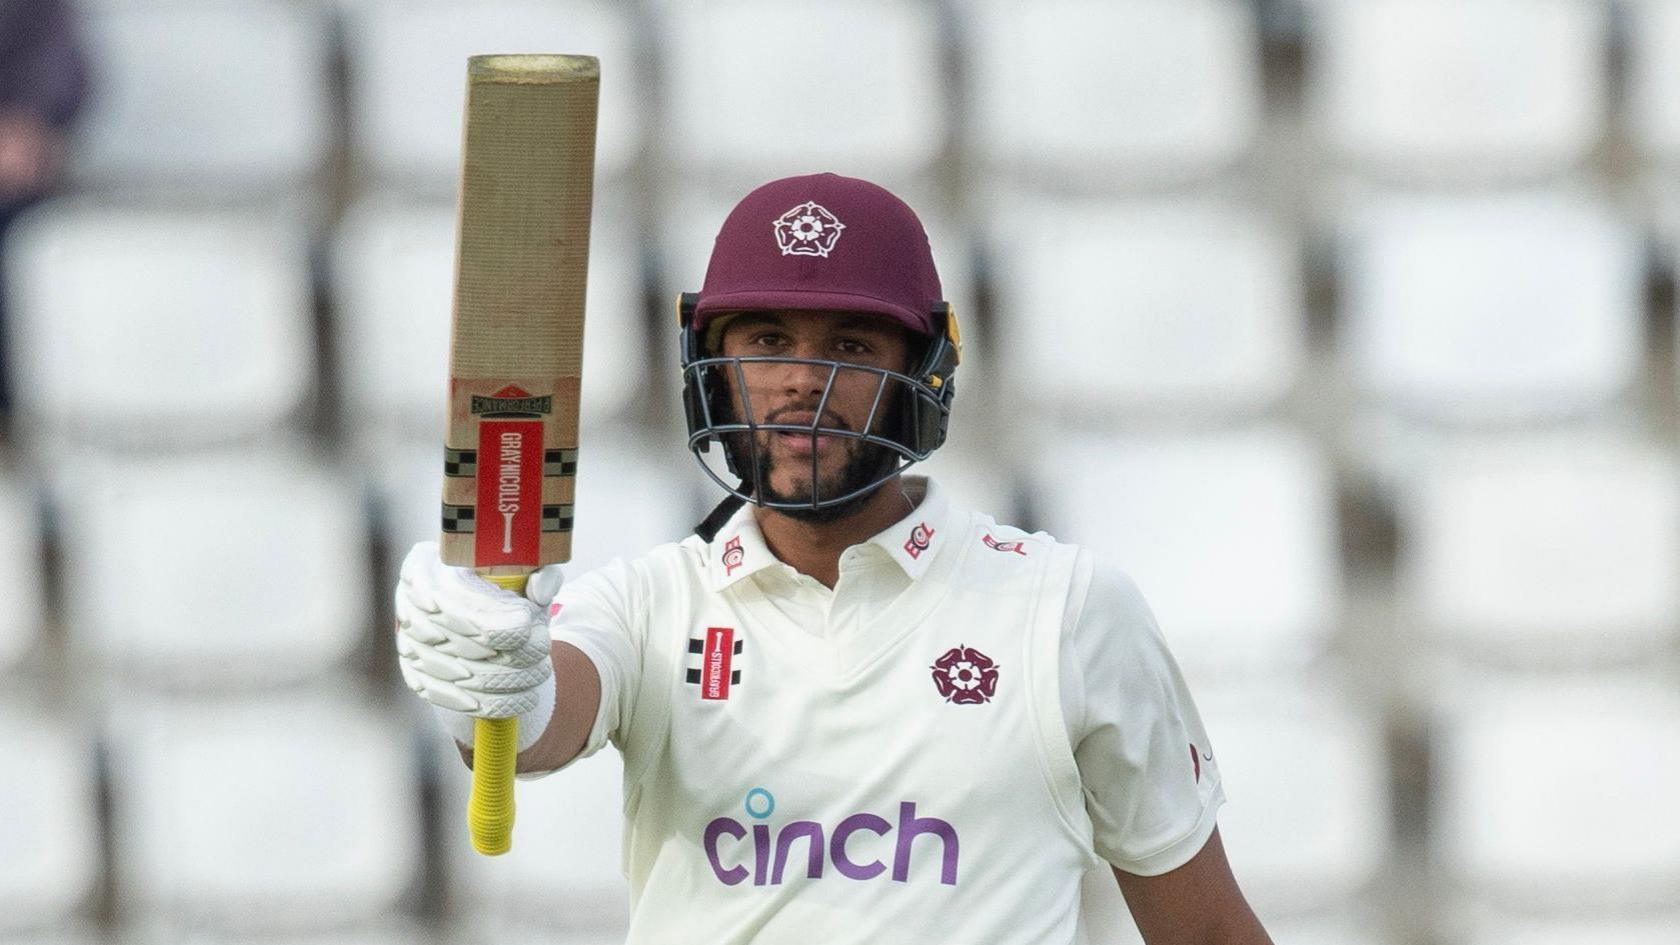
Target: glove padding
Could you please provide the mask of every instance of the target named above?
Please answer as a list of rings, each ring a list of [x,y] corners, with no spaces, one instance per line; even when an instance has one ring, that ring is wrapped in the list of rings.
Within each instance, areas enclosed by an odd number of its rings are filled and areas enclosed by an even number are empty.
[[[527,584],[527,592],[544,596],[543,600],[530,599],[496,586],[469,569],[442,565],[435,541],[416,544],[404,560],[395,597],[397,621],[396,643],[402,676],[408,687],[433,705],[477,718],[515,718],[536,710],[553,671],[546,612],[548,603],[561,587],[560,566],[540,569]]]

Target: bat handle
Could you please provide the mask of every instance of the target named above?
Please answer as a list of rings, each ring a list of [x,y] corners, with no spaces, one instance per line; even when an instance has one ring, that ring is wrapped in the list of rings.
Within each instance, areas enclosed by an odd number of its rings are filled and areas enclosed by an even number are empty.
[[[479,718],[475,722],[472,782],[468,811],[468,822],[472,845],[477,852],[486,856],[501,855],[511,849],[511,836],[515,813],[514,792],[518,738],[517,718],[489,719]],[[486,579],[510,591],[523,594],[528,574],[482,574]]]

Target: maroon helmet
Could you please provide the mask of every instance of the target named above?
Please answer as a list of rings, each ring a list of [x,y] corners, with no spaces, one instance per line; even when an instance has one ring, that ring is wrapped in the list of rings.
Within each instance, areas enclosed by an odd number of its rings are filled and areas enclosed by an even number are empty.
[[[952,378],[960,356],[960,338],[954,313],[944,300],[926,234],[913,210],[888,191],[867,181],[827,173],[775,180],[752,191],[731,210],[718,233],[701,292],[683,294],[679,303],[684,396],[690,447],[708,475],[735,497],[789,512],[841,511],[943,444],[954,390]],[[902,326],[921,342],[909,374],[835,361],[760,357],[721,357],[714,350],[720,315],[773,310],[862,313],[879,316]],[[736,417],[729,395],[728,377],[741,377],[741,363],[763,361],[812,363],[829,371],[829,390],[841,371],[868,372],[878,383],[875,407],[860,431],[820,426],[827,393],[809,424],[755,423],[752,416]],[[778,500],[766,496],[755,434],[762,431],[846,437],[870,443],[881,460],[867,480],[830,497],[818,494],[815,450],[810,499]],[[730,485],[707,463],[705,455],[714,441],[720,443],[727,468],[741,482]]]

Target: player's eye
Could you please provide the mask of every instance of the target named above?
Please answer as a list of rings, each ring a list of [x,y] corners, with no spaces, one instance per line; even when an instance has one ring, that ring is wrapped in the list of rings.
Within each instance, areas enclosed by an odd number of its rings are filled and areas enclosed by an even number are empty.
[[[785,345],[787,340],[785,336],[779,332],[765,331],[752,336],[750,343],[757,346],[766,347],[780,347]]]
[[[870,355],[873,351],[872,347],[866,343],[855,339],[842,339],[837,344],[837,348],[843,353],[854,357]]]

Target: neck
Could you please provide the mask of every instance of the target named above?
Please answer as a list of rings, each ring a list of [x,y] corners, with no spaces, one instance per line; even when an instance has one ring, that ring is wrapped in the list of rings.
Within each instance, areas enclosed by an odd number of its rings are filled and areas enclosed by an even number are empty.
[[[897,522],[917,506],[904,491],[900,477],[894,476],[872,493],[856,513],[833,522],[815,523],[798,520],[773,509],[756,507],[754,513],[760,531],[771,552],[780,560],[832,589],[838,581],[838,564],[840,556],[847,548],[867,540]]]

